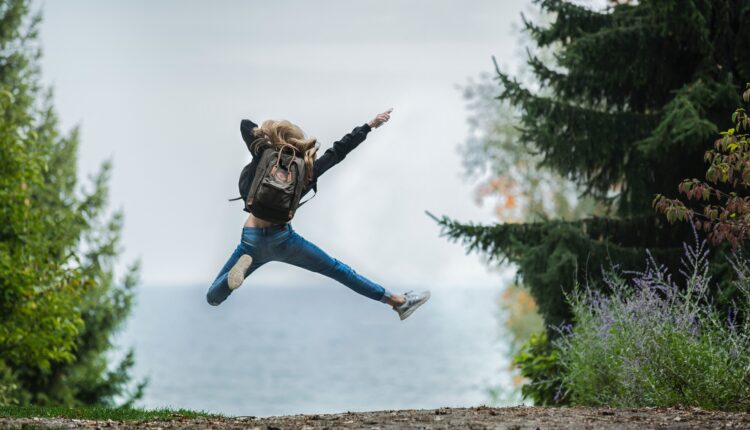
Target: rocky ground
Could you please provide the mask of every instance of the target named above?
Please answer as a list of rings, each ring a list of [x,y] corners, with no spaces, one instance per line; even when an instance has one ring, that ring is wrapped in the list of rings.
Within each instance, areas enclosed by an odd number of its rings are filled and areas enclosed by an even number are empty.
[[[169,429],[256,429],[260,430],[287,429],[470,429],[501,429],[505,430],[540,429],[729,429],[750,428],[750,414],[706,411],[692,408],[652,408],[630,409],[594,408],[573,407],[569,408],[515,407],[501,408],[478,407],[474,408],[445,408],[434,410],[407,410],[315,415],[299,415],[261,418],[249,417],[185,419],[181,418],[165,421],[131,421],[127,422],[62,419],[19,418],[0,418],[0,427],[13,429],[58,428],[109,429],[141,429],[146,430]]]

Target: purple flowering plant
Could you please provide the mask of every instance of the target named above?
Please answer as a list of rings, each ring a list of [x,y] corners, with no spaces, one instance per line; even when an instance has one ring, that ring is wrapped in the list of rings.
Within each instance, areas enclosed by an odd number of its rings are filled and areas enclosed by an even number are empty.
[[[708,293],[711,279],[708,273],[708,248],[706,240],[701,240],[694,227],[694,242],[683,244],[684,251],[679,276],[674,276],[648,252],[644,271],[637,272],[621,271],[617,266],[604,270],[606,289],[580,287],[566,297],[573,310],[575,325],[557,328],[561,335],[553,342],[560,352],[562,391],[573,404],[628,407],[689,405],[712,409],[750,411],[750,262],[737,250],[729,257],[739,297],[727,311],[716,309]]]

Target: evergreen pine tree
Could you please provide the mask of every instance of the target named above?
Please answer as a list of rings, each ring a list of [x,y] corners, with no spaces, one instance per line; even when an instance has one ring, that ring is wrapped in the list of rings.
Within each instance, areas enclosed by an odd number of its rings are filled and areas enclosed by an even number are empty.
[[[521,137],[523,143],[543,156],[540,165],[576,182],[584,194],[610,206],[608,215],[571,221],[551,220],[521,224],[474,225],[444,217],[439,220],[445,235],[497,260],[507,260],[517,264],[524,283],[528,285],[547,323],[560,324],[571,316],[563,295],[577,283],[598,280],[601,267],[616,264],[625,269],[642,269],[646,248],[662,263],[676,267],[688,228],[671,226],[650,207],[656,193],[674,197],[677,184],[686,177],[701,177],[705,171],[702,156],[719,131],[730,126],[726,114],[739,106],[738,92],[750,78],[749,31],[750,4],[737,0],[648,0],[615,4],[604,10],[594,10],[562,0],[537,0],[544,13],[554,17],[548,25],[540,26],[525,20],[525,28],[539,47],[554,47],[554,62],[545,62],[530,54],[528,62],[537,84],[529,88],[497,69],[497,77],[501,85],[499,100],[510,103],[521,112]]]
[[[0,209],[0,404],[82,405],[87,404],[112,405],[120,396],[127,402],[140,396],[144,384],[137,384],[131,392],[128,373],[134,362],[131,350],[117,366],[108,366],[105,353],[111,348],[111,337],[130,312],[137,267],[132,267],[119,285],[113,279],[113,263],[117,256],[122,217],[120,213],[106,214],[107,190],[110,168],[106,162],[87,190],[81,189],[77,177],[78,133],[61,134],[51,103],[51,95],[39,83],[38,15],[30,15],[30,0],[8,0],[0,3],[0,198],[2,202]]]

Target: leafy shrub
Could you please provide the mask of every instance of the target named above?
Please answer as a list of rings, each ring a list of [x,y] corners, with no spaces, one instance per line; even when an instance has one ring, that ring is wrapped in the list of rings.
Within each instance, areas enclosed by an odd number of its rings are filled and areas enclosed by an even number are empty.
[[[692,208],[680,199],[670,199],[657,193],[652,203],[656,210],[664,214],[670,223],[689,220],[698,228],[706,232],[708,240],[715,245],[726,241],[736,248],[750,236],[750,140],[750,118],[744,108],[738,108],[731,116],[733,127],[720,133],[721,137],[715,140],[713,148],[705,152],[704,159],[709,165],[705,174],[706,182],[695,178],[683,180],[677,189],[695,203]],[[750,82],[741,96],[745,102],[750,102]]]
[[[7,406],[15,406],[20,403],[19,398],[23,396],[19,389],[19,385],[17,380],[13,374],[12,370],[5,364],[3,360],[0,360],[0,407]]]
[[[716,310],[709,296],[708,253],[706,241],[699,240],[696,232],[694,245],[684,245],[681,274],[685,282],[677,283],[663,265],[659,265],[649,253],[644,272],[621,272],[616,269],[607,272],[604,281],[609,290],[603,294],[599,288],[579,289],[567,298],[574,312],[575,325],[561,328],[562,335],[553,342],[560,350],[560,364],[562,371],[562,385],[572,404],[591,405],[607,405],[623,407],[688,405],[711,409],[750,411],[750,263],[738,252],[728,258],[736,274],[735,285],[741,296],[727,311]]]
[[[40,16],[32,12],[32,0],[8,0],[0,3],[0,210],[0,404],[59,406],[100,405],[111,406],[122,399],[126,405],[141,395],[144,383],[130,384],[130,373],[133,365],[132,352],[118,363],[107,362],[113,336],[129,315],[137,281],[137,264],[128,268],[121,283],[115,279],[115,263],[120,252],[121,212],[108,210],[108,188],[111,166],[108,162],[103,163],[100,171],[85,182],[78,180],[78,129],[63,134],[53,107],[51,95],[42,84],[39,72],[40,47],[38,39]]]
[[[546,332],[540,332],[531,335],[529,340],[514,358],[514,363],[521,372],[522,376],[529,380],[522,388],[521,393],[525,399],[532,399],[535,405],[549,405],[566,403],[565,393],[561,389],[561,370],[558,350],[549,342]]]

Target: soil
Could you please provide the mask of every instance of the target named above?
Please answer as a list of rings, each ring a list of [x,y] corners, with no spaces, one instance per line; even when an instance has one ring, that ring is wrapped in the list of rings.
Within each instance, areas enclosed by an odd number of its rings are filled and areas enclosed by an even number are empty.
[[[260,418],[253,417],[207,418],[188,419],[176,417],[171,420],[123,421],[104,421],[38,418],[0,418],[0,427],[13,429],[54,428],[119,429],[157,430],[162,429],[252,429],[256,430],[321,429],[468,429],[472,430],[489,429],[517,430],[536,429],[639,429],[750,429],[750,414],[709,411],[693,408],[650,408],[628,409],[573,407],[567,408],[521,407],[492,408],[482,406],[473,408],[444,408],[433,410],[407,410],[311,415],[298,415]]]

